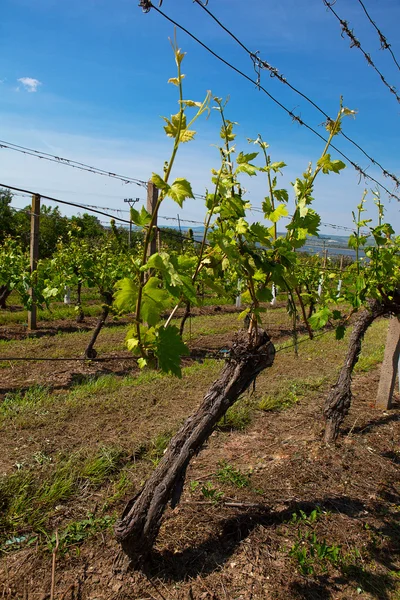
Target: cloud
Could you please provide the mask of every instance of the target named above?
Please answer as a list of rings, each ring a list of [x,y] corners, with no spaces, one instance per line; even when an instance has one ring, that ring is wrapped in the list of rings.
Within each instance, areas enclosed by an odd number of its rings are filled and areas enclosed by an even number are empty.
[[[27,77],[23,77],[18,79],[18,80],[24,87],[28,92],[36,92],[38,88],[38,86],[42,83],[38,80],[33,78]]]

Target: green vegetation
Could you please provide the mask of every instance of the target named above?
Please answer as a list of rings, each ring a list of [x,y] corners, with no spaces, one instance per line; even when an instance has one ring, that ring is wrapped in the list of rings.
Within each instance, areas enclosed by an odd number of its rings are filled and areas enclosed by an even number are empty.
[[[60,554],[64,554],[74,548],[77,552],[80,545],[89,538],[95,535],[99,532],[111,528],[115,522],[116,516],[105,515],[105,516],[96,517],[90,512],[85,519],[78,521],[71,522],[57,534],[58,540],[58,550]],[[47,546],[50,551],[51,551],[55,548],[57,541],[55,533],[48,539]]]
[[[36,460],[36,465],[31,466],[22,464],[17,471],[0,478],[0,531],[23,531],[27,528],[37,531],[41,531],[58,504],[63,503],[71,497],[80,493],[85,489],[99,487],[119,472],[126,460],[123,452],[117,448],[100,447],[96,453],[87,453],[80,451],[68,456],[59,455],[53,460]]]
[[[239,469],[237,469],[228,463],[223,460],[219,465],[219,469],[217,470],[216,475],[217,479],[223,483],[229,484],[234,486],[240,488],[248,487],[250,483],[250,476],[241,472]]]

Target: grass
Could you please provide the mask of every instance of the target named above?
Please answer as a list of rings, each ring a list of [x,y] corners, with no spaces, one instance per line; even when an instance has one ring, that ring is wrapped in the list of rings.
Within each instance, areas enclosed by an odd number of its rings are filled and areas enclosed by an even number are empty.
[[[0,530],[17,531],[23,531],[27,528],[39,531],[44,527],[57,505],[62,504],[74,495],[82,494],[87,488],[98,488],[119,472],[126,461],[124,453],[118,448],[100,447],[95,453],[82,451],[67,455],[58,455],[53,463],[49,461],[40,465],[26,466],[22,465],[20,469],[0,479]]]
[[[232,406],[228,410],[218,424],[217,429],[221,431],[244,430],[251,422],[253,414],[252,405],[247,399],[241,398]]]
[[[0,416],[11,418],[27,409],[35,409],[40,406],[42,406],[51,401],[51,394],[47,386],[36,385],[29,388],[24,392],[20,391],[11,392],[7,393],[0,407]]]
[[[172,433],[167,432],[157,434],[150,442],[144,456],[151,461],[154,467],[156,467],[160,461],[172,437]]]
[[[96,517],[90,512],[85,519],[71,522],[58,533],[59,548],[58,552],[62,555],[74,548],[77,550],[82,543],[99,532],[111,528],[114,524],[116,520],[116,515],[112,516],[108,515]],[[48,550],[53,551],[57,542],[56,535],[54,534],[48,538],[47,546]]]

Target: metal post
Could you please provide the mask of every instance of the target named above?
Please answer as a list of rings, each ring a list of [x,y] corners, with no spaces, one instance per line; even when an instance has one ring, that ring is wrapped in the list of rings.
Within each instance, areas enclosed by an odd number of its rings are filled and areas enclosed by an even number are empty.
[[[130,210],[129,223],[128,243],[129,248],[131,247],[132,227],[131,211]],[[124,198],[124,203],[128,203],[130,207],[131,209],[135,203],[139,202],[139,200],[141,199],[137,198],[134,200],[131,198],[126,198],[125,200]]]
[[[40,211],[40,195],[36,194],[32,195],[31,216],[30,247],[30,268],[31,274],[36,271],[39,257],[39,233]],[[36,330],[37,326],[37,308],[34,287],[31,287],[29,291],[32,303],[31,308],[28,312],[28,331]]]

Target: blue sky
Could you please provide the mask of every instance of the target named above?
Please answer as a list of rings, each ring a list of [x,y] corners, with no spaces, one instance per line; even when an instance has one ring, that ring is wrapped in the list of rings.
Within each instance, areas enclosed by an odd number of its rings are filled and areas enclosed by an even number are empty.
[[[0,50],[0,139],[91,164],[147,181],[153,171],[161,173],[164,161],[169,157],[171,142],[165,137],[160,116],[177,112],[176,88],[166,83],[176,73],[169,37],[173,36],[173,26],[153,10],[144,15],[135,0],[68,0],[2,0]],[[390,94],[357,49],[349,49],[349,40],[341,38],[339,24],[319,0],[283,0],[277,3],[266,0],[209,0],[208,8],[251,49],[275,67],[295,86],[308,95],[334,117],[342,94],[345,105],[358,111],[356,118],[345,121],[344,130],[388,170],[399,175],[400,108],[394,96]],[[270,145],[271,158],[288,163],[281,184],[287,186],[322,152],[322,142],[296,123],[254,86],[224,66],[183,33],[178,31],[178,43],[187,53],[183,64],[185,97],[200,101],[208,90],[220,97],[230,96],[226,117],[238,122],[237,150],[247,150],[247,137],[256,137],[259,132]],[[5,149],[0,151],[0,182],[56,196],[62,199],[123,209],[125,197],[144,197],[144,189],[25,156]],[[164,0],[162,10],[247,74],[255,76],[251,60],[241,48],[192,0]],[[215,111],[209,119],[197,122],[197,140],[185,146],[177,161],[173,175],[190,179],[195,191],[202,194],[210,179],[210,169],[218,166],[219,121]],[[366,187],[350,165],[341,175],[321,176],[315,189],[316,206],[324,222],[351,226],[351,214]],[[348,23],[390,83],[400,88],[400,73],[388,53],[380,50],[378,37],[356,0],[336,0],[335,9]],[[324,135],[321,115],[279,81],[262,72],[260,81],[274,96]],[[395,55],[400,59],[398,28],[400,9],[398,0],[364,1],[368,9],[390,42]],[[202,221],[204,212],[201,200],[189,200],[182,209],[168,201],[161,214]],[[391,182],[347,141],[337,138],[337,146],[391,190]],[[262,176],[242,181],[254,206],[260,206],[267,189]],[[383,197],[387,207],[387,219],[398,229],[400,203]],[[27,200],[16,196],[14,206],[24,206]],[[371,217],[376,218],[370,195]],[[327,226],[320,233],[335,232]]]

